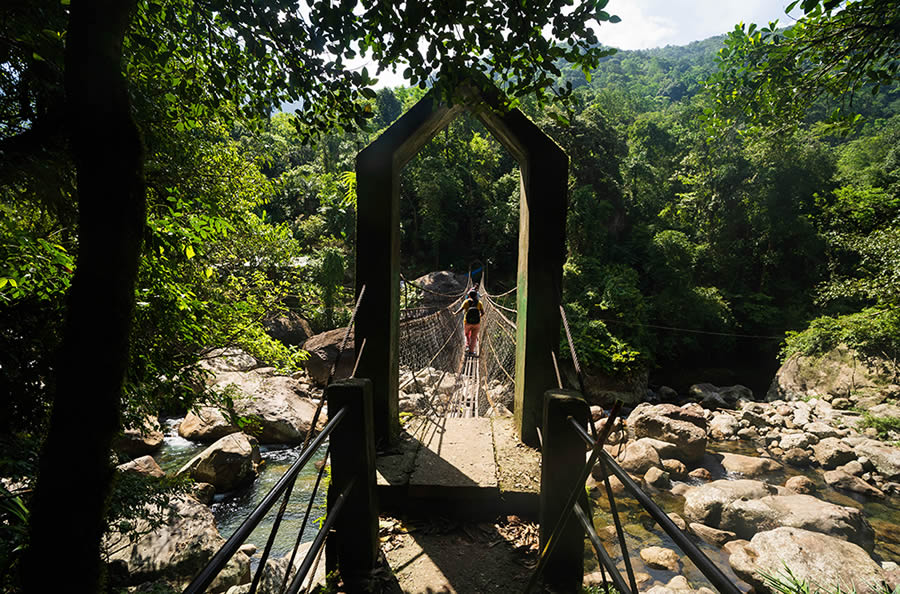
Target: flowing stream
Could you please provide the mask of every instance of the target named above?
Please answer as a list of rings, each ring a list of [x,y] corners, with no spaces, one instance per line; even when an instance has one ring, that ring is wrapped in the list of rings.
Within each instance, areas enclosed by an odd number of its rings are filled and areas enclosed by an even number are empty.
[[[259,478],[250,485],[230,493],[216,495],[211,506],[219,532],[226,539],[231,536],[300,455],[300,447],[273,446],[259,446],[264,463],[260,468]],[[327,445],[327,441],[299,474],[273,546],[270,558],[290,554],[301,526],[318,472],[315,463],[323,461]],[[164,445],[155,457],[160,466],[168,473],[175,472],[208,446],[184,439],[177,434],[177,427],[182,419],[170,419],[165,421],[166,433]],[[301,540],[304,543],[312,540],[318,530],[317,519],[325,514],[325,477],[323,477]],[[267,515],[247,539],[245,543],[256,545],[261,552],[264,548],[273,524],[275,516],[283,498],[279,498]]]
[[[786,465],[784,470],[753,478],[781,486],[790,476],[803,475],[814,481],[819,488],[815,496],[833,503],[862,509],[875,532],[875,553],[883,560],[900,560],[900,497],[873,499],[836,490],[826,485],[821,474],[812,468],[799,469]],[[217,495],[211,507],[220,533],[227,540],[270,490],[299,455],[300,447],[260,446],[261,454],[264,460],[259,477],[252,485],[230,493]],[[673,577],[671,572],[648,568],[638,555],[641,549],[651,546],[659,546],[679,550],[671,539],[633,499],[623,494],[616,496],[617,507],[626,535],[626,544],[635,572],[643,572],[664,583]],[[317,473],[315,465],[311,462],[300,472],[272,550],[272,558],[290,553],[303,520]],[[156,456],[157,461],[166,472],[175,472],[207,446],[183,439],[177,433],[178,419],[166,420],[167,429],[164,446]],[[613,527],[613,520],[605,495],[593,500],[595,526],[608,551],[624,573],[624,566]],[[317,519],[325,514],[325,488],[321,485],[302,536],[303,543],[313,540],[318,528]],[[246,541],[263,550],[271,528],[280,499]],[[756,456],[760,455],[752,445],[739,441],[711,442],[709,450]],[[654,501],[668,513],[683,514],[683,499],[666,491],[653,492]],[[698,540],[698,546],[731,577],[738,580],[729,567],[726,551]],[[684,556],[682,574],[696,587],[707,582],[695,565]],[[586,542],[585,557],[585,572],[598,570],[596,556]],[[721,467],[709,466],[714,479],[735,479],[744,477],[730,473],[722,474]],[[323,445],[312,462],[322,461],[325,453]],[[693,479],[689,484],[703,484]]]

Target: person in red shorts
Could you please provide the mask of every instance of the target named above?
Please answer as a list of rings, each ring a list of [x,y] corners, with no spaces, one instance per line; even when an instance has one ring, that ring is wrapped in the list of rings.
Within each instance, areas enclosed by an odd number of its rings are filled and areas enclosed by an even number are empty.
[[[463,302],[461,306],[453,315],[457,314],[461,311],[465,311],[464,328],[466,343],[466,355],[476,355],[476,349],[481,318],[484,311],[483,306],[480,301],[476,289],[473,288],[468,294],[467,299]]]

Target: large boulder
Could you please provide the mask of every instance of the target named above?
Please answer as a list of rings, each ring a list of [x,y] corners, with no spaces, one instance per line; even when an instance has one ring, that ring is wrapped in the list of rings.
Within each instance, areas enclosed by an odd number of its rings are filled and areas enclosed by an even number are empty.
[[[152,456],[146,455],[117,466],[117,470],[121,472],[130,472],[155,478],[161,478],[165,477],[165,473]]]
[[[108,557],[111,578],[114,582],[132,585],[163,578],[178,585],[180,590],[201,571],[225,542],[216,528],[214,516],[208,507],[188,497],[177,497],[172,500],[168,508],[148,506],[146,512],[161,517],[163,523],[154,529],[146,519],[137,519],[134,526],[136,536],[132,537],[117,531],[110,532],[103,538],[103,548]],[[230,587],[250,580],[250,560],[244,553],[238,553],[207,591],[212,592],[222,592]]]
[[[796,577],[826,592],[837,591],[838,586],[845,592],[866,592],[883,578],[881,567],[859,546],[841,539],[819,533],[792,527],[780,527],[772,530],[761,532],[753,536],[749,543],[731,547],[730,564],[737,575],[755,587],[758,592],[776,594],[782,590],[772,588],[762,577],[760,571],[775,576],[784,576],[785,567],[789,568]]]
[[[854,449],[857,456],[868,458],[874,466],[877,471],[890,481],[896,481],[900,480],[900,448],[895,447],[876,440],[868,439],[856,445]]]
[[[783,469],[783,465],[779,462],[771,458],[748,456],[725,452],[727,453],[714,453],[712,454],[725,469],[729,472],[740,474],[747,477],[754,477]]]
[[[294,378],[275,374],[273,368],[260,368],[247,372],[220,372],[212,380],[212,388],[232,391],[235,414],[252,420],[249,429],[263,443],[297,444],[303,441],[311,426],[317,404],[306,396],[303,384]],[[179,434],[187,439],[209,443],[240,429],[229,422],[222,412],[212,407],[203,407],[189,413],[179,426]],[[320,415],[320,426],[326,420]]]
[[[832,469],[856,459],[857,455],[851,447],[839,439],[834,437],[830,437],[822,440],[814,445],[812,448],[815,458],[824,469]]]
[[[689,390],[690,395],[701,404],[704,408],[713,409],[733,409],[739,400],[753,400],[753,393],[749,388],[739,385],[720,387],[707,383],[693,384]]]
[[[733,501],[743,499],[757,499],[777,492],[776,488],[755,480],[743,479],[741,480],[718,480],[691,489],[685,493],[684,517],[689,522],[696,522],[712,527],[718,527],[720,523],[723,509]]]
[[[723,506],[719,523],[712,526],[735,532],[739,538],[749,538],[758,532],[784,526],[804,529],[848,540],[868,551],[872,551],[874,546],[874,532],[860,509],[833,504],[809,495],[797,494],[788,495],[771,495],[756,499],[736,499]]]
[[[709,424],[709,436],[718,440],[727,440],[733,438],[741,428],[739,421],[732,415],[727,413],[714,413],[713,417]]]
[[[117,436],[113,443],[113,448],[117,453],[131,458],[135,458],[154,453],[163,445],[164,435],[160,430],[158,420],[155,416],[149,416],[136,426],[126,428],[121,435]]]
[[[844,346],[840,346],[820,356],[805,356],[797,354],[790,356],[776,373],[767,395],[767,400],[798,400],[805,397],[830,395],[836,397],[846,397],[850,394],[868,390],[878,390],[889,385],[893,379],[893,372],[889,363],[876,359],[864,359],[858,356],[856,352]]]
[[[219,408],[206,406],[198,409],[189,411],[179,425],[178,430],[179,435],[187,439],[203,443],[212,443],[229,434],[239,432],[241,428],[230,423]]]
[[[321,386],[326,385],[333,366],[341,352],[341,345],[347,332],[345,328],[339,328],[318,334],[308,339],[303,345],[303,349],[308,352],[309,357],[305,363],[305,367],[310,376]],[[354,334],[352,329],[344,346],[334,378],[335,380],[349,377],[352,372],[355,362]]]
[[[423,289],[421,299],[422,307],[442,306],[446,305],[448,299],[462,294],[465,289],[466,279],[464,275],[460,276],[448,271],[435,271],[419,277],[413,281],[413,284]]]
[[[198,365],[199,368],[213,374],[224,371],[249,371],[262,365],[252,356],[238,348],[233,347],[225,348],[213,349],[205,353]]]
[[[839,469],[826,471],[824,477],[826,484],[834,488],[859,493],[871,497],[876,497],[880,498],[884,497],[884,493],[879,489],[869,484],[860,478]]]
[[[619,459],[619,463],[622,468],[631,473],[637,475],[642,475],[653,466],[658,468],[662,466],[661,459],[656,449],[645,439],[640,439],[628,444]]]
[[[263,322],[264,327],[268,335],[286,345],[300,347],[314,334],[311,327],[308,322],[295,312],[291,311],[273,313],[266,317]]]
[[[257,440],[240,432],[223,437],[186,463],[177,474],[186,474],[196,481],[213,484],[217,492],[226,492],[252,482],[258,475],[258,468],[262,461]]]
[[[701,460],[706,450],[708,424],[703,409],[694,404],[681,407],[671,404],[650,405],[643,403],[634,409],[627,419],[626,424],[637,438],[648,437],[672,443],[678,447],[678,458],[684,462],[692,462]]]

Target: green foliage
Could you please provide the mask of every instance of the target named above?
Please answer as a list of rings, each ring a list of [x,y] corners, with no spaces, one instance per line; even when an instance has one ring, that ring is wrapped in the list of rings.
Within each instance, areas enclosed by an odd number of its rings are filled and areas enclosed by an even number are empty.
[[[334,310],[340,296],[344,280],[345,265],[342,252],[334,247],[327,247],[320,252],[316,270],[316,277],[321,293],[323,309],[324,323],[327,328],[335,328],[335,314]]]
[[[845,3],[820,0],[802,3],[805,15],[788,29],[777,29],[777,21],[764,26],[738,24],[725,40],[725,46],[718,54],[719,71],[707,80],[706,85],[715,98],[715,104],[706,114],[717,119],[720,125],[747,122],[754,126],[772,122],[796,124],[810,105],[819,97],[829,96],[838,100],[831,117],[831,131],[846,131],[862,118],[852,111],[855,94],[864,90],[874,95],[884,86],[889,87],[900,81],[899,42],[896,33],[900,18],[900,4],[893,0],[858,0]]]
[[[865,357],[879,358],[890,361],[900,360],[900,309],[866,308],[859,312],[836,317],[822,316],[813,320],[805,330],[798,332],[788,332],[781,353],[782,361],[794,354],[809,356],[821,355],[841,345],[854,349]]]
[[[895,440],[900,436],[900,418],[896,417],[878,417],[866,411],[863,414],[863,418],[859,421],[858,426],[861,430],[870,427],[875,428],[878,433],[878,438],[884,441]]]
[[[779,594],[856,594],[856,588],[846,588],[840,584],[821,584],[813,583],[795,574],[785,563],[783,567],[776,572],[761,570],[757,572],[770,590]],[[885,582],[869,584],[867,590],[879,594],[898,594],[899,588],[892,592]]]

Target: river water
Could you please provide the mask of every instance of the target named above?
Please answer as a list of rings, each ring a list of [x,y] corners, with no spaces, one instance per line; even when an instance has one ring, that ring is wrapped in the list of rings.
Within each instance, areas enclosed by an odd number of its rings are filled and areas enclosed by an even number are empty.
[[[260,452],[264,461],[258,479],[248,486],[230,493],[217,495],[211,507],[220,534],[226,539],[231,536],[300,455],[300,447],[260,446]],[[303,520],[318,472],[315,463],[324,459],[327,441],[299,474],[279,529],[270,557],[277,557],[289,554],[294,545]],[[207,446],[181,438],[176,431],[181,419],[170,419],[165,421],[166,433],[164,445],[155,457],[159,465],[168,473],[176,472],[194,456],[203,451]],[[318,530],[318,525],[314,520],[325,515],[325,486],[320,484],[301,542],[311,541]],[[245,542],[257,546],[260,551],[264,548],[282,498],[281,497]]]
[[[883,560],[900,560],[900,497],[874,499],[838,491],[826,485],[820,473],[813,469],[797,469],[786,465],[784,470],[753,478],[781,486],[790,476],[805,475],[820,487],[815,496],[833,503],[862,509],[875,532],[875,553]],[[260,446],[264,462],[259,477],[252,485],[229,494],[217,495],[211,507],[220,533],[227,540],[299,456],[300,447]],[[651,546],[659,546],[679,551],[673,541],[633,499],[623,494],[615,498],[626,536],[626,544],[635,571],[649,574],[655,579],[665,582],[672,577],[672,573],[646,567],[639,556],[639,550]],[[299,475],[271,553],[272,558],[289,554],[301,525],[317,474],[315,466],[311,461]],[[207,446],[182,439],[177,433],[178,419],[166,420],[167,431],[163,448],[155,457],[162,468],[168,473],[175,472]],[[609,553],[624,572],[622,556],[613,532],[613,520],[605,495],[593,500],[595,526]],[[318,528],[315,520],[325,514],[325,488],[320,486],[301,543],[313,540]],[[709,451],[735,453],[755,456],[760,454],[747,441],[710,442]],[[262,550],[270,532],[279,501],[246,541]],[[664,491],[652,492],[653,500],[668,513],[683,514],[684,499]],[[731,571],[724,551],[700,541],[698,546],[733,579],[737,579]],[[685,556],[683,574],[696,587],[708,583],[697,568]],[[585,559],[586,573],[598,569],[596,557],[586,540]],[[708,467],[714,479],[735,479],[744,477],[727,473],[723,475],[720,468]],[[319,462],[325,457],[324,444],[312,461]],[[699,485],[701,480],[688,483]]]

